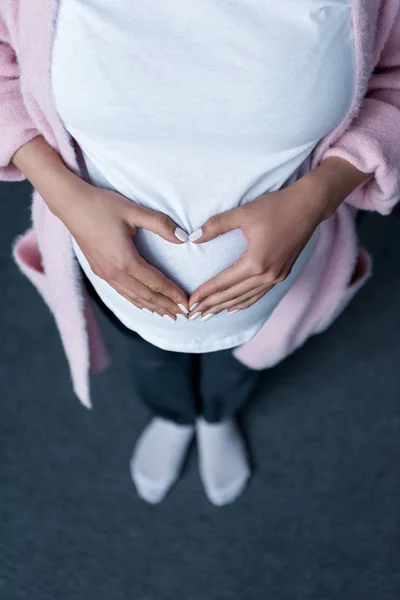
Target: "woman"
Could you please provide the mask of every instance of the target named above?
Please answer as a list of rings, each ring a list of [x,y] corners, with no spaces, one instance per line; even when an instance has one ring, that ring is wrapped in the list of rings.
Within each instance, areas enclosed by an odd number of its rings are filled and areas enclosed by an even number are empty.
[[[349,285],[356,256],[352,204],[388,214],[400,195],[400,159],[395,130],[400,130],[400,5],[399,1],[344,0],[289,0],[279,3],[158,2],[154,4],[101,0],[38,0],[29,4],[8,0],[1,9],[0,122],[4,141],[0,153],[2,179],[30,179],[36,191],[33,207],[34,232],[30,232],[16,245],[16,261],[37,287],[54,313],[70,361],[75,388],[82,401],[89,406],[86,371],[90,362],[100,364],[105,358],[85,292],[81,292],[81,267],[103,302],[134,332],[132,347],[135,378],[141,396],[155,414],[136,444],[131,463],[132,476],[140,496],[151,503],[161,502],[177,479],[194,434],[199,446],[200,472],[207,496],[216,506],[235,501],[247,483],[251,471],[235,416],[252,394],[258,373],[243,356],[248,346],[257,348],[260,339],[300,288],[308,301],[292,303],[292,314],[282,322],[272,354],[282,357],[294,348],[285,343],[289,329],[300,329],[302,339],[328,324],[349,299],[338,291],[340,277],[329,277],[330,307],[321,323],[306,324],[320,299],[326,273],[330,273],[337,236],[346,259],[341,285]],[[252,362],[258,369],[265,358]]]

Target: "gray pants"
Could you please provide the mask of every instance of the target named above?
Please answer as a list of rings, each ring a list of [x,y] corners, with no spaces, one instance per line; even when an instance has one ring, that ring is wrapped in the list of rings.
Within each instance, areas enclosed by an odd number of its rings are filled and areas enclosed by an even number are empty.
[[[157,415],[181,424],[190,424],[200,415],[209,422],[218,422],[233,415],[243,408],[253,391],[259,379],[259,372],[248,368],[233,357],[231,349],[199,354],[183,353],[163,350],[147,342],[137,334],[129,335],[132,351],[132,367],[135,386],[142,401]]]
[[[83,279],[89,294],[95,301],[103,313],[128,337],[131,348],[133,381],[140,398],[151,410],[154,414],[181,424],[193,423],[197,416],[201,416],[209,422],[215,423],[234,415],[242,409],[251,396],[258,382],[260,373],[245,366],[232,355],[232,349],[198,354],[176,352],[164,350],[148,342],[135,332],[126,328],[113,314],[100,299],[90,282],[82,271]]]

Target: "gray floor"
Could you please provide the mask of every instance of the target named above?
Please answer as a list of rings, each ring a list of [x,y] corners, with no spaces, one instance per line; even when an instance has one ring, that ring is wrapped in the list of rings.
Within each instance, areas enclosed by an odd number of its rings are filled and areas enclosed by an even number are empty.
[[[137,498],[127,470],[131,449],[148,416],[131,391],[129,340],[103,318],[104,328],[115,359],[112,369],[93,379],[95,409],[89,413],[72,394],[66,364],[52,318],[31,285],[20,275],[9,258],[11,240],[29,224],[29,189],[25,184],[0,185],[1,334],[0,359],[1,410],[0,425],[0,600],[258,600],[262,599],[285,600],[398,600],[400,596],[400,523],[398,466],[400,455],[400,260],[400,216],[382,217],[367,214],[360,226],[362,240],[375,256],[375,277],[327,333],[310,341],[301,351],[270,372],[265,372],[258,394],[244,416],[256,470],[248,490],[235,504],[220,510],[207,503],[198,478],[195,451],[191,455],[181,482],[161,506],[149,506]]]

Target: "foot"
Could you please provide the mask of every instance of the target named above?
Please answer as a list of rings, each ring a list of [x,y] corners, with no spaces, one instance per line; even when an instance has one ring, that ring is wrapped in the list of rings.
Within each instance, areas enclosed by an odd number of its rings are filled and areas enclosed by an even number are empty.
[[[233,502],[242,492],[246,485],[251,473],[249,464],[247,459],[244,441],[237,425],[232,419],[217,423],[209,423],[200,417],[196,423],[200,473],[207,497],[215,506],[221,506]]]
[[[131,475],[139,496],[148,502],[154,504],[162,501],[178,478],[191,441],[194,434],[194,427],[190,425],[180,425],[156,416],[145,429],[139,438],[135,447],[131,461]]]

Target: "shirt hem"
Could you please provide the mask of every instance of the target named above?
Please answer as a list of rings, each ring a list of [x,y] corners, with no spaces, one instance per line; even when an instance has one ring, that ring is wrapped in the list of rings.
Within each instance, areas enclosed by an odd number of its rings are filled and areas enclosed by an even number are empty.
[[[242,334],[224,337],[220,340],[214,341],[210,344],[171,343],[171,341],[157,335],[153,337],[152,335],[138,328],[133,328],[126,323],[119,315],[116,315],[129,330],[133,331],[150,343],[164,350],[170,351],[190,353],[204,353],[228,349],[237,347],[248,341],[261,329],[265,322],[265,321],[254,327]]]

